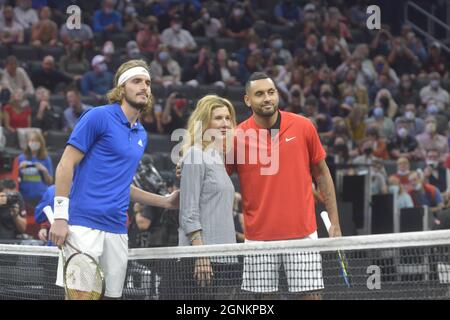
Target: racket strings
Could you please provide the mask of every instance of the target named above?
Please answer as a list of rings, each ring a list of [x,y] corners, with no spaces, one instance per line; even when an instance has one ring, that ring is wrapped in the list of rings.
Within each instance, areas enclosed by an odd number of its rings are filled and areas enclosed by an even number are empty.
[[[96,262],[94,261],[88,256],[84,254],[75,254],[67,263],[65,272],[66,282],[67,296],[69,300],[97,300],[101,298],[103,287],[103,276]]]

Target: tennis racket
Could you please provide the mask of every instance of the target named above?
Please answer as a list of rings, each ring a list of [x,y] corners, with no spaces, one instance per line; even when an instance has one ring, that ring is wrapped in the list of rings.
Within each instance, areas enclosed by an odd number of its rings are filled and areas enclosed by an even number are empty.
[[[76,252],[72,254],[67,258],[64,252],[64,248],[61,246],[61,254],[63,262],[63,282],[67,300],[99,300],[103,298],[105,291],[105,281],[103,272],[97,261],[90,255],[81,251],[73,246],[70,242],[66,240],[63,246],[69,247]],[[53,211],[50,206],[46,206],[43,210],[52,225],[54,221]]]
[[[347,260],[343,251],[339,250],[337,251],[338,257],[338,262],[340,266],[340,275],[342,276],[347,287],[350,287],[350,282],[348,270],[348,265]],[[331,222],[329,218],[328,214],[326,211],[322,211],[320,215],[323,221],[328,232],[331,226]]]

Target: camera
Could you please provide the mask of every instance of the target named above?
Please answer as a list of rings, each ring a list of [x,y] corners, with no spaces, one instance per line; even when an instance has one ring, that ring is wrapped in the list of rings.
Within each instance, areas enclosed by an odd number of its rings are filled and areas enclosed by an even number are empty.
[[[15,205],[20,203],[20,197],[18,193],[16,192],[9,192],[5,194],[7,199],[6,204],[5,204],[1,207],[7,207],[9,208]]]

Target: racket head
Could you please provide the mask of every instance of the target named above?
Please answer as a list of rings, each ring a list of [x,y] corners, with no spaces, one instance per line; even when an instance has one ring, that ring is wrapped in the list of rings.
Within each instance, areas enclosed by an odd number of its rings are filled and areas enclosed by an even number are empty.
[[[64,263],[63,276],[64,287],[66,295],[66,299],[71,300],[100,300],[104,297],[105,289],[105,281],[103,272],[99,264],[93,257],[88,254],[80,252],[76,252],[69,257]]]

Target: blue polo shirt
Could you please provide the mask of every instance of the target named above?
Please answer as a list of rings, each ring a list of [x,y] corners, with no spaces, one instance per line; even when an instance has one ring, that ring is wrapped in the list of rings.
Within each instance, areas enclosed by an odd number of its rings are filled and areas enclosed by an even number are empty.
[[[72,187],[70,192],[69,225],[78,225],[113,233],[127,234],[127,212],[130,199],[130,186],[147,143],[147,135],[145,130],[138,121],[131,129],[129,123],[119,104],[113,104],[98,107],[88,110],[81,116],[69,139],[68,144],[78,149],[84,153],[84,157],[75,170]]]

